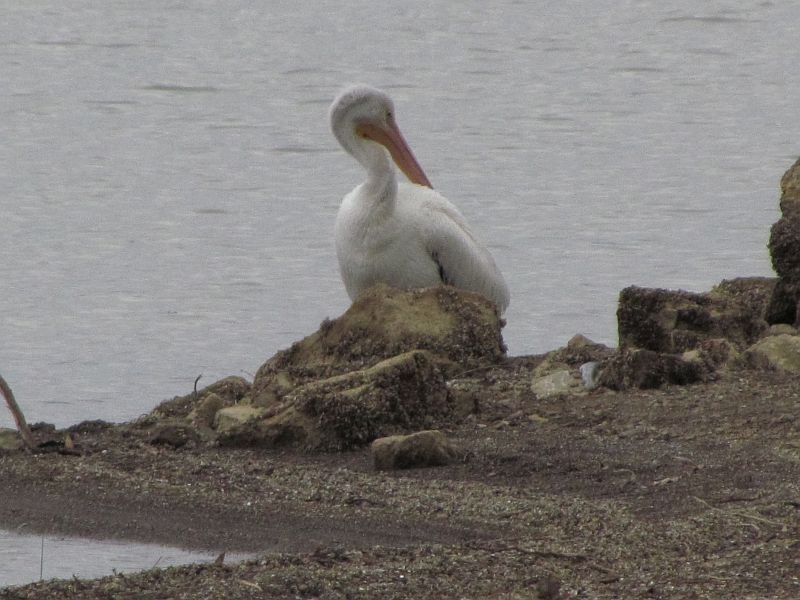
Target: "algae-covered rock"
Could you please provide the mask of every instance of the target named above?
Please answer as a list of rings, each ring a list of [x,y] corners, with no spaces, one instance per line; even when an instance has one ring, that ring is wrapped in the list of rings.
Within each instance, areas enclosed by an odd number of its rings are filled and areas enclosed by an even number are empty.
[[[154,419],[159,419],[179,417],[189,417],[192,412],[202,405],[211,394],[216,395],[222,402],[223,407],[237,403],[250,393],[251,384],[244,379],[236,376],[230,376],[217,381],[198,391],[162,402],[149,415]],[[216,399],[208,402],[216,403]]]
[[[617,311],[620,344],[621,348],[640,348],[659,353],[681,353],[698,347],[703,340],[725,338],[739,348],[744,349],[760,337],[767,329],[766,313],[776,280],[772,278],[740,278],[723,282],[707,293],[641,288],[633,286],[622,290]]]
[[[267,409],[263,417],[229,428],[219,439],[222,445],[251,445],[271,447],[285,445],[300,445],[314,449],[339,449],[363,446],[376,438],[430,426],[450,414],[451,409],[444,379],[429,351],[412,351],[383,361],[371,367],[301,385],[286,396],[282,402]]]
[[[800,158],[785,172],[782,178],[780,184],[782,194],[780,201],[780,209],[783,217],[787,217],[800,215]]]
[[[773,267],[780,278],[773,295],[767,318],[770,323],[786,323],[800,326],[800,159],[783,176],[781,182],[782,195],[780,201],[781,218],[771,227],[768,245]]]
[[[197,442],[201,438],[195,428],[187,421],[182,419],[169,418],[156,424],[152,430],[149,439],[150,443],[157,445],[166,445],[175,448],[179,448],[191,442]]]
[[[15,451],[21,449],[24,445],[22,439],[16,430],[7,428],[0,428],[0,451]]]
[[[265,411],[264,409],[246,404],[240,404],[219,409],[216,413],[213,420],[213,427],[219,434],[223,434],[252,420],[254,420],[264,415]]]
[[[451,463],[457,455],[457,450],[440,430],[428,430],[406,435],[400,435],[384,437],[374,440],[370,447],[374,465],[377,470],[387,470],[426,467],[444,466]]]
[[[751,365],[762,368],[768,368],[791,373],[800,374],[800,336],[796,335],[780,334],[768,336],[760,340],[746,351],[745,355]]]
[[[253,398],[255,404],[268,407],[277,403],[295,388],[309,381],[371,366],[382,360],[413,350],[428,350],[432,358],[440,365],[457,364],[459,369],[502,360],[506,354],[501,331],[503,323],[492,304],[480,295],[449,287],[439,287],[421,290],[401,291],[380,284],[362,294],[340,318],[324,321],[319,330],[273,357],[260,368],[255,377]]]
[[[660,387],[665,384],[674,384],[683,385],[700,381],[705,375],[703,367],[695,361],[687,360],[676,354],[660,353],[649,350],[633,348],[621,350],[610,358],[602,363],[600,378],[600,384],[611,389],[620,390],[631,388],[651,389]]]
[[[218,412],[226,406],[226,402],[220,396],[213,392],[210,392],[203,395],[186,418],[197,428],[209,428],[213,426]]]
[[[546,358],[544,363],[537,368],[538,373],[549,368],[544,365],[553,364],[560,364],[567,365],[571,367],[578,367],[584,363],[604,360],[613,354],[613,349],[603,344],[597,343],[586,337],[580,334],[576,334],[568,342],[565,346],[549,353]]]
[[[783,279],[792,283],[800,282],[800,211],[783,217],[774,223],[770,231],[770,236],[768,245],[775,272]]]

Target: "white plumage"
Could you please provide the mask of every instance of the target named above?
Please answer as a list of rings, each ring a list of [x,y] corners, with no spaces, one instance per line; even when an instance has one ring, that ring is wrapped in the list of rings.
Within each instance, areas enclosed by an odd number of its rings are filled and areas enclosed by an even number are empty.
[[[502,314],[511,300],[507,286],[490,253],[476,238],[455,206],[433,189],[395,123],[393,102],[384,92],[360,84],[347,89],[336,98],[330,109],[331,128],[342,147],[365,167],[368,179],[344,197],[337,216],[335,231],[336,248],[342,277],[349,296],[354,299],[364,290],[378,282],[405,289],[431,287],[446,284],[482,294],[494,303]],[[397,183],[392,161],[404,172],[412,183]]]

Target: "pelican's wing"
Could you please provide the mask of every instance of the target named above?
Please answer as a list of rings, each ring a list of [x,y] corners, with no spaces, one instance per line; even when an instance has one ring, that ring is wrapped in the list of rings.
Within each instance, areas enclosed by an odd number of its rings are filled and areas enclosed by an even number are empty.
[[[502,314],[510,302],[510,294],[504,279],[488,250],[475,236],[459,211],[448,201],[437,193],[429,193],[419,207],[422,214],[426,241],[426,249],[437,264],[442,281],[453,286],[481,293],[496,304]]]

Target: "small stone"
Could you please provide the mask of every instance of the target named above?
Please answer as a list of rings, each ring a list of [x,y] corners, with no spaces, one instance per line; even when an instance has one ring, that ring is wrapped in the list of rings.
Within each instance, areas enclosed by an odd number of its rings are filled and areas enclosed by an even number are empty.
[[[550,420],[543,416],[536,413],[531,413],[527,417],[530,422],[536,424],[542,424],[546,423]]]
[[[370,448],[373,457],[374,465],[377,470],[385,470],[441,466],[449,464],[457,456],[457,451],[443,433],[437,430],[427,430],[408,435],[399,435],[380,438],[373,441]]]
[[[545,398],[574,393],[580,391],[580,384],[577,379],[570,370],[562,369],[535,379],[531,385],[531,390],[535,393],[538,398]]]
[[[600,370],[598,361],[591,361],[581,365],[579,368],[584,389],[591,390],[595,389],[599,384],[599,378]]]

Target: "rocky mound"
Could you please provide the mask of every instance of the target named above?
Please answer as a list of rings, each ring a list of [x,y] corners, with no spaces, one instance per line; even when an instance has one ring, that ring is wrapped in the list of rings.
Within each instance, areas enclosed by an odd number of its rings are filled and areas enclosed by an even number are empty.
[[[379,285],[362,295],[339,319],[325,321],[317,332],[270,358],[259,370],[252,385],[240,378],[227,378],[200,391],[162,404],[141,424],[152,426],[151,441],[177,446],[192,442],[209,442],[227,446],[300,446],[317,450],[344,449],[366,445],[378,438],[432,428],[452,417],[455,401],[445,383],[445,375],[503,361],[506,352],[501,333],[502,322],[492,304],[477,294],[446,287],[406,292]]]

